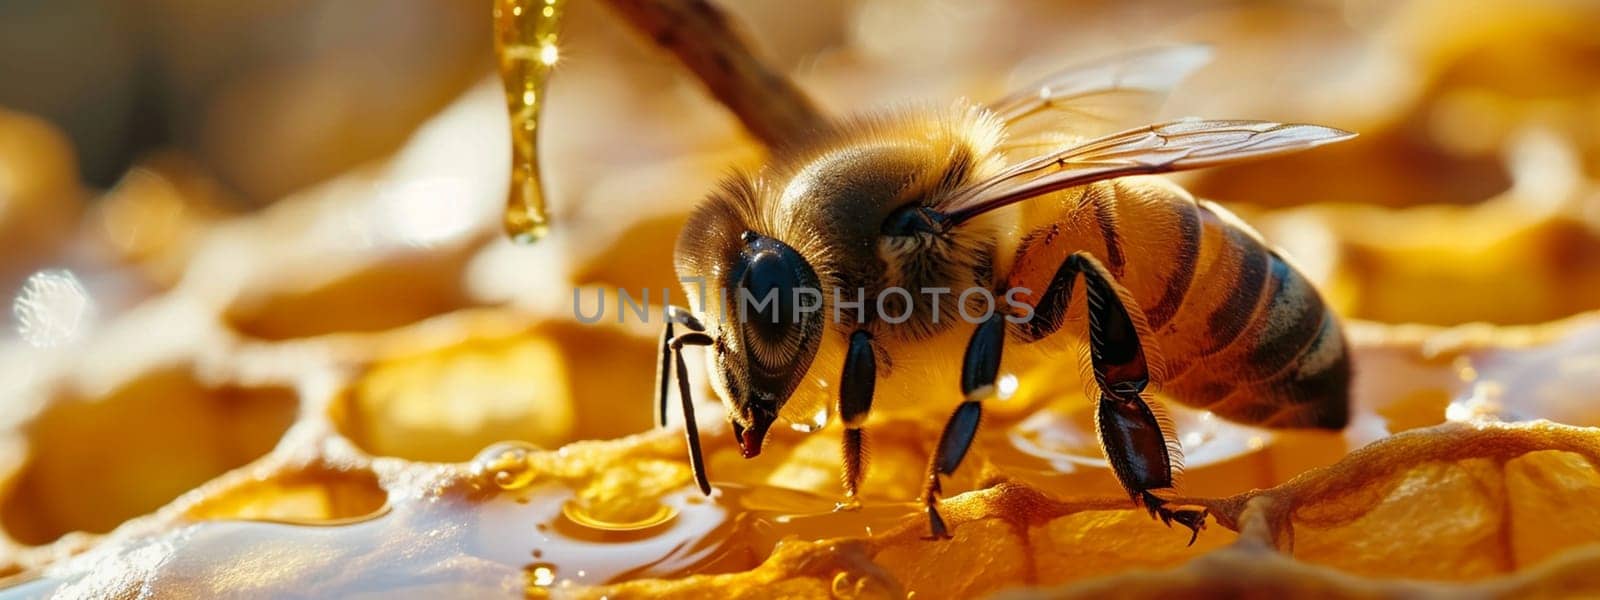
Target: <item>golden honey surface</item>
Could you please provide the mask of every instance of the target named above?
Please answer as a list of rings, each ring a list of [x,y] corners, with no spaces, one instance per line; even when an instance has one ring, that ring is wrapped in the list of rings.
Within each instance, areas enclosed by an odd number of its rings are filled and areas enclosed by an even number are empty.
[[[532,246],[505,241],[500,217],[512,175],[502,150],[526,144],[505,105],[537,115],[540,88],[529,103],[487,81],[436,116],[380,168],[357,170],[247,215],[216,208],[213,189],[179,160],[150,160],[86,211],[33,200],[77,194],[70,151],[45,124],[5,115],[0,144],[1,232],[84,217],[83,231],[41,227],[28,243],[43,249],[75,236],[112,256],[152,292],[123,304],[85,272],[51,268],[32,274],[13,303],[21,340],[0,352],[0,574],[0,597],[832,597],[837,598],[1282,596],[1352,598],[1436,595],[1584,597],[1600,589],[1600,177],[1600,81],[1592,81],[1600,18],[1582,5],[1436,1],[1286,8],[1251,4],[1192,14],[1136,41],[1218,37],[1218,66],[1200,73],[1175,111],[1320,122],[1362,132],[1349,146],[1181,177],[1197,194],[1227,203],[1296,261],[1348,319],[1355,374],[1352,423],[1344,432],[1284,432],[1246,427],[1170,404],[1187,463],[1178,490],[1213,516],[1195,544],[1131,504],[1101,457],[1076,363],[1005,374],[974,450],[945,487],[954,541],[929,542],[917,497],[929,449],[955,399],[873,419],[871,460],[859,507],[840,510],[839,427],[826,412],[775,430],[761,457],[744,460],[701,373],[693,373],[714,495],[694,489],[680,427],[651,427],[658,321],[577,319],[573,297],[672,287],[670,248],[689,209],[731,166],[754,166],[762,151],[733,132],[725,115],[646,62],[638,89],[623,87],[598,49],[549,87],[546,169],[573,178],[552,200],[565,217]],[[953,33],[1010,23],[1044,55],[1061,26],[1082,32],[1130,18],[1115,11],[945,6],[958,22],[907,15],[903,1],[875,0],[849,14],[848,52],[822,53],[797,76],[829,106],[870,101],[877,90],[914,89],[931,61],[959,86],[998,86],[985,65],[1017,59]],[[539,22],[506,17],[559,4],[497,1],[499,42],[537,45]],[[1355,64],[1336,71],[1282,49],[1304,45]],[[592,8],[570,5],[572,24],[592,33],[612,24]],[[799,45],[822,26],[794,21],[774,43]],[[1308,73],[1293,89],[1277,90],[1261,73]],[[593,103],[632,115],[600,128]],[[551,66],[521,59],[523,72]]]

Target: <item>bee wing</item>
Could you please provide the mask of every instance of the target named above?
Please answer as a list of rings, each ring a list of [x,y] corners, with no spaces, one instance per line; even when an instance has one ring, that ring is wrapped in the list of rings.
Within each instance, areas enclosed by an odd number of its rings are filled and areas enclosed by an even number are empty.
[[[997,175],[957,191],[937,206],[954,225],[983,213],[1050,192],[1129,175],[1152,174],[1209,167],[1294,152],[1355,137],[1354,133],[1318,125],[1276,123],[1267,121],[1186,119],[1132,129],[1019,162]]]
[[[1186,45],[1142,50],[1060,70],[987,106],[1008,124],[1014,146],[1038,145],[1030,140],[1035,134],[1047,132],[1057,135],[1096,136],[1150,120],[1169,91],[1195,70],[1210,61],[1211,49],[1203,45]]]

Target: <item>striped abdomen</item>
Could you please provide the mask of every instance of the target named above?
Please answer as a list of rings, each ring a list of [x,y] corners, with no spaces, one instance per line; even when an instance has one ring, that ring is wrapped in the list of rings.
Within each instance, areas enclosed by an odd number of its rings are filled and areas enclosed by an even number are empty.
[[[1096,256],[1139,303],[1165,365],[1161,389],[1172,398],[1238,422],[1279,427],[1343,428],[1348,418],[1349,363],[1340,323],[1305,277],[1261,241],[1256,233],[1217,205],[1196,201],[1184,191],[1159,179],[1127,178],[1086,187],[1038,200],[1023,209],[1024,236],[1011,269],[1008,286],[1044,291],[1059,264],[1074,251],[1086,251]],[[1015,335],[1025,342],[1082,337],[1082,292],[1076,292],[1064,319],[1040,313],[1031,326],[1019,327]],[[1051,336],[1058,328],[1068,335]]]

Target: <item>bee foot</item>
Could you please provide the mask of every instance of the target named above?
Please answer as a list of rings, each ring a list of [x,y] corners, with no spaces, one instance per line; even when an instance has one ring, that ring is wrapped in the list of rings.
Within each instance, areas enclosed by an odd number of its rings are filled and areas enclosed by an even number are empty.
[[[1202,508],[1200,509],[1184,509],[1174,512],[1173,519],[1191,530],[1191,537],[1187,544],[1188,546],[1192,546],[1196,541],[1201,530],[1205,528],[1206,520],[1209,515],[1209,509]]]
[[[1168,501],[1147,491],[1140,494],[1141,502],[1153,518],[1159,518],[1169,529],[1174,521],[1191,530],[1192,535],[1187,545],[1192,546],[1197,539],[1199,532],[1205,528],[1205,524],[1209,514],[1209,509],[1205,507],[1186,506],[1175,508],[1167,508]]]
[[[929,519],[930,531],[930,535],[922,538],[924,540],[931,541],[948,540],[952,538],[943,519],[937,510],[932,504],[927,507],[927,512]]]

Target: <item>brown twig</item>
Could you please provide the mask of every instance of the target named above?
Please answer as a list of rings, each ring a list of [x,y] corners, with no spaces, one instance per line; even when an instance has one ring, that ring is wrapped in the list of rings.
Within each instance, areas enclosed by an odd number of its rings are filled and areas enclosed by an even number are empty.
[[[787,77],[756,58],[727,16],[704,0],[607,0],[613,10],[659,46],[673,53],[679,61],[699,78],[718,101],[730,109],[753,135],[771,147],[819,128],[825,119],[807,97]]]

